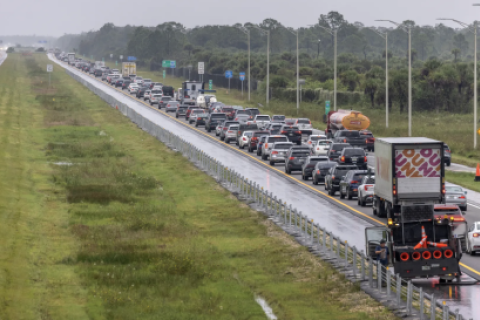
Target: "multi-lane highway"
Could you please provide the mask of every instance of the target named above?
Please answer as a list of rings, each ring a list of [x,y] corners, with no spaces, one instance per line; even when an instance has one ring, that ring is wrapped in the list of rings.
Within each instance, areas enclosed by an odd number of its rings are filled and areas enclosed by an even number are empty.
[[[190,125],[183,119],[175,119],[174,115],[159,110],[119,89],[114,88],[94,78],[51,57],[51,59],[85,79],[104,91],[108,92],[146,117],[194,144],[229,167],[235,170],[249,179],[255,181],[281,199],[290,203],[309,217],[361,249],[364,249],[364,230],[366,226],[384,224],[386,220],[373,217],[371,207],[358,207],[355,200],[341,200],[337,197],[330,197],[324,191],[323,185],[317,186],[313,185],[311,181],[302,181],[300,173],[286,174],[283,165],[271,166],[253,153],[240,149],[233,143],[229,145],[222,142],[216,137],[214,132],[208,133],[202,128],[196,128]],[[480,301],[480,289],[479,285],[467,286],[460,286],[456,285],[440,286],[436,280],[424,280],[416,282],[430,292],[435,292],[437,298],[446,300],[447,304],[455,308],[460,308],[461,313],[468,318],[480,319],[480,306],[475,305],[475,301]],[[480,256],[472,256],[464,255],[462,262],[462,269],[466,275],[480,280]],[[469,222],[480,221],[480,206],[469,205],[466,217]]]

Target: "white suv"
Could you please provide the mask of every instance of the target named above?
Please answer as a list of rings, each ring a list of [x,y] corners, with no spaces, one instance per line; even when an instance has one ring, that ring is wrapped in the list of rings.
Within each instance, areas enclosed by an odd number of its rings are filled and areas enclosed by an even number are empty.
[[[362,179],[358,188],[358,205],[363,206],[364,206],[368,203],[373,203],[373,199],[375,182],[375,177],[373,176],[364,176]]]
[[[132,94],[137,92],[139,88],[139,85],[136,83],[130,83],[129,87],[128,88],[129,93]]]
[[[237,145],[238,143],[240,149],[244,149],[245,146],[248,146],[250,140],[253,135],[253,131],[244,131],[242,135],[239,138],[237,142]]]

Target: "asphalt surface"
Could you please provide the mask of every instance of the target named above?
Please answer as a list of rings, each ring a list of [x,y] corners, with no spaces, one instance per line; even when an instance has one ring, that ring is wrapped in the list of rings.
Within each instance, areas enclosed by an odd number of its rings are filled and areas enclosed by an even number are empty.
[[[373,216],[371,207],[358,207],[356,197],[352,200],[341,200],[338,196],[330,197],[324,191],[324,185],[314,186],[311,181],[302,181],[300,172],[295,172],[291,175],[286,174],[282,163],[272,167],[254,153],[239,149],[234,143],[228,145],[220,141],[213,131],[208,134],[202,127],[196,128],[181,118],[176,120],[174,114],[167,114],[163,111],[159,110],[119,89],[115,89],[97,78],[92,77],[53,58],[54,61],[80,75],[103,90],[110,93],[123,102],[127,103],[139,113],[201,148],[208,154],[213,155],[228,167],[235,170],[249,179],[255,181],[281,199],[290,203],[309,217],[350,243],[355,245],[362,251],[365,246],[365,238],[364,231],[365,227],[373,225],[384,225],[387,221]],[[437,279],[415,280],[416,286],[421,286],[428,292],[434,292],[437,299],[444,299],[448,305],[454,308],[458,308],[463,315],[468,318],[480,319],[480,307],[475,302],[480,300],[480,288],[478,284],[466,286],[453,284],[445,285],[439,285]],[[461,264],[465,279],[480,279],[480,255],[472,256],[464,254]],[[469,223],[480,220],[480,205],[469,205],[466,218]],[[369,160],[372,159],[369,153]]]

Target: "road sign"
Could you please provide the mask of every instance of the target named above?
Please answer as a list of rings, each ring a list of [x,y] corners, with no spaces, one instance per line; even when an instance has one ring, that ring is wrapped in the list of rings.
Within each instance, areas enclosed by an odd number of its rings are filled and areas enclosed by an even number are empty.
[[[225,76],[228,80],[229,79],[233,77],[233,72],[231,70],[227,70],[226,72],[225,70]]]
[[[176,61],[174,60],[163,60],[162,63],[162,68],[176,68]]]
[[[120,59],[123,60],[123,55],[120,55]]]
[[[47,72],[53,72],[53,65],[51,64],[47,64]]]
[[[174,61],[170,61],[170,68],[176,68],[176,61],[172,60]]]
[[[204,62],[198,62],[198,74],[204,74]]]
[[[325,113],[327,116],[330,111],[330,101],[325,101]]]
[[[213,86],[213,80],[209,80],[209,90],[212,90]]]
[[[166,70],[163,70],[163,79],[167,78],[166,77]]]
[[[128,56],[127,59],[129,61],[135,61],[138,59],[134,56]]]
[[[110,54],[110,58],[113,58],[113,54]]]
[[[244,81],[245,79],[245,72],[240,72],[239,75],[241,81]]]

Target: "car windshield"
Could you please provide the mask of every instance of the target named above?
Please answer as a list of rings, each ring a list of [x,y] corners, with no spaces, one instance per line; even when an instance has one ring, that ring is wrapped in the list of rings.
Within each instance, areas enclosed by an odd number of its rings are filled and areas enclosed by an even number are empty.
[[[274,124],[270,126],[270,128],[275,129],[279,129],[283,126],[280,124]]]
[[[283,136],[278,136],[280,137],[270,137],[269,139],[269,143],[281,142],[285,142],[288,141],[288,138]]]
[[[303,151],[295,151],[293,152],[292,153],[292,157],[307,157],[311,154],[309,152]]]
[[[298,119],[297,123],[302,124],[310,124],[310,120],[306,119]]]
[[[229,128],[229,130],[238,130],[238,125],[230,125]]]
[[[162,101],[169,101],[172,99],[169,97],[162,97]]]
[[[366,179],[365,183],[368,184],[375,184],[375,178],[371,177],[370,177]]]
[[[197,109],[195,109],[190,112],[193,114],[198,114],[203,113],[203,110]]]
[[[358,131],[344,131],[340,133],[340,136],[345,137],[360,137],[360,135]]]
[[[284,144],[278,143],[277,143],[274,145],[274,149],[280,149],[282,150],[289,149],[291,148],[293,144],[289,143]]]
[[[463,193],[463,189],[459,187],[455,186],[446,186],[446,192],[456,192]]]
[[[365,151],[362,149],[345,149],[344,154],[346,156],[365,156]]]
[[[273,116],[273,120],[278,120],[283,121],[285,120],[285,116],[275,115],[277,116]]]
[[[169,102],[168,105],[173,106],[178,106],[179,104],[179,102]]]
[[[239,115],[236,117],[240,120],[241,118],[242,120],[245,119],[249,119],[250,116],[248,115]]]
[[[249,109],[249,110],[252,115],[256,115],[260,114],[260,111],[257,109]]]
[[[342,144],[333,144],[332,146],[332,150],[342,150],[350,145]]]
[[[297,126],[286,126],[288,127],[283,127],[282,130],[288,131],[299,130]]]
[[[234,109],[232,108],[223,108],[223,110],[222,108],[223,112],[230,112]]]
[[[320,140],[319,142],[318,140],[318,145],[328,145],[332,144],[332,141],[326,140],[327,141]]]
[[[253,133],[251,132],[244,132],[244,135],[248,137],[252,136]]]

